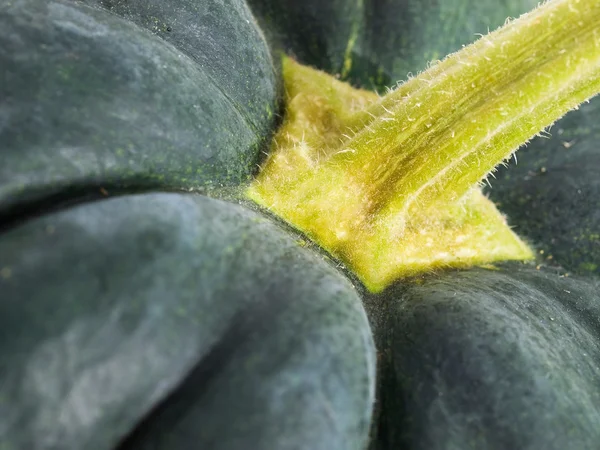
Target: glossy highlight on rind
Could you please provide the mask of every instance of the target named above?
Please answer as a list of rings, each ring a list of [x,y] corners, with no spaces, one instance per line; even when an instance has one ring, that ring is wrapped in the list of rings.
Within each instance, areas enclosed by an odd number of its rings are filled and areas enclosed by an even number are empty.
[[[288,117],[275,139],[271,156],[248,192],[249,197],[308,234],[323,247],[344,261],[372,291],[379,291],[395,279],[440,267],[461,267],[501,260],[533,258],[533,251],[511,231],[503,217],[479,190],[476,184],[522,144],[600,90],[600,3],[588,0],[550,1],[440,62],[382,98],[360,91],[353,91],[334,79],[285,59],[284,74],[288,99]]]

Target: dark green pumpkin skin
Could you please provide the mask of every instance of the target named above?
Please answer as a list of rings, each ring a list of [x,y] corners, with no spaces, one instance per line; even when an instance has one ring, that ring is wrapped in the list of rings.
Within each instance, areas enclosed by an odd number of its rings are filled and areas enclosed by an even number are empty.
[[[201,69],[244,120],[255,135],[263,139],[270,134],[275,111],[274,88],[279,81],[263,33],[256,25],[255,20],[245,2],[235,1],[217,1],[173,0],[166,2],[155,0],[81,0],[87,4],[101,7],[151,32],[183,53]]]
[[[53,203],[93,194],[124,192],[153,189],[164,190],[200,190],[239,184],[248,180],[254,171],[274,126],[278,83],[266,42],[244,1],[220,2],[176,1],[160,6],[160,2],[103,2],[112,12],[98,5],[92,6],[68,0],[37,1],[27,0],[0,5],[0,96],[2,100],[0,138],[2,143],[0,173],[0,220],[20,215],[26,207],[35,212]]]
[[[74,450],[129,449],[352,449],[361,450],[366,444],[374,393],[374,346],[365,313],[355,288],[328,262],[310,250],[299,247],[295,237],[262,216],[243,207],[197,195],[149,194],[98,201],[40,217],[2,234],[0,241],[0,293],[0,399],[0,441],[3,449]]]
[[[466,271],[452,271],[429,276],[416,283],[397,283],[382,295],[367,297],[365,303],[375,335],[379,362],[379,393],[372,449],[413,449],[417,450],[460,449],[594,449],[600,441],[600,281],[593,279],[563,277],[551,270],[539,270],[528,264],[506,263],[493,270],[476,268]]]
[[[344,64],[344,58],[350,38],[360,22],[362,13],[361,2],[345,0],[316,1],[310,0],[302,2],[290,0],[248,0],[249,4],[273,46],[275,51],[283,51],[291,55],[303,63],[315,66],[330,73],[340,73]]]
[[[356,291],[331,262],[302,245],[297,235],[247,208],[193,194],[157,194],[131,195],[75,206],[68,203],[136,191],[193,190],[220,196],[213,188],[242,185],[252,174],[276,122],[278,78],[267,47],[278,48],[363,87],[382,89],[426,67],[428,60],[440,58],[537,3],[529,0],[482,1],[248,1],[270,41],[266,44],[244,1],[22,1],[0,5],[0,229],[0,417],[0,447],[11,449],[360,449],[366,446],[375,383],[372,332],[378,349],[377,402],[371,449],[596,448],[600,438],[600,303],[597,279],[564,277],[565,272],[514,264],[501,265],[497,271],[478,269],[434,274],[415,281],[399,282],[377,297]],[[593,272],[600,261],[595,237],[600,231],[597,200],[597,99],[553,127],[554,140],[534,140],[512,175],[500,176],[492,193],[517,229],[570,270]],[[574,140],[571,153],[556,152]],[[559,183],[577,193],[576,202]]]

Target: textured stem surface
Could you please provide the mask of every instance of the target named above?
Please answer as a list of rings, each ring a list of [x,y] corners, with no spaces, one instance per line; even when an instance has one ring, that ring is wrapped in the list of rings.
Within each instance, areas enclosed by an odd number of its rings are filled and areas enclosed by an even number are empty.
[[[286,120],[275,139],[271,155],[248,192],[250,197],[309,235],[323,247],[346,262],[371,290],[380,290],[395,279],[438,267],[469,265],[507,259],[530,259],[533,253],[508,227],[502,217],[476,186],[519,147],[570,110],[600,91],[600,3],[596,0],[553,0],[455,53],[381,98],[371,93],[356,90],[328,76],[285,59],[284,74],[288,102]]]

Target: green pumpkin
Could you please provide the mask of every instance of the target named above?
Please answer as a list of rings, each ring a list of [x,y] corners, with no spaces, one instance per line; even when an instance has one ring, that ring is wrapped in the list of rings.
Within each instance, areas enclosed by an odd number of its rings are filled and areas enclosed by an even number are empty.
[[[372,293],[342,264],[289,225],[245,199],[244,190],[262,164],[272,136],[285,113],[278,52],[282,51],[361,87],[381,91],[485,33],[535,6],[533,1],[364,1],[178,0],[167,3],[153,0],[26,0],[0,5],[0,338],[0,449],[331,449],[594,448],[600,440],[600,213],[599,99],[594,99],[552,126],[552,138],[536,138],[518,154],[518,165],[499,172],[487,193],[538,253],[538,261],[434,272],[394,283],[381,293]]]

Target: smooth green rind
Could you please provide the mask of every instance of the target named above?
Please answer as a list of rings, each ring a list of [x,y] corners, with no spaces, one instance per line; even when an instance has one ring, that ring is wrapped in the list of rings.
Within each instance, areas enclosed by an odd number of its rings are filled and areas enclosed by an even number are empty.
[[[307,71],[290,62],[284,67],[288,96],[288,117],[275,139],[271,157],[248,192],[249,196],[316,240],[323,247],[345,261],[371,290],[380,290],[395,279],[439,267],[459,267],[499,260],[532,258],[532,252],[510,232],[503,219],[484,198],[473,193],[473,186],[531,137],[600,90],[600,3],[582,0],[561,0],[547,3],[449,57],[361,111],[346,111],[329,92],[339,90],[338,96],[346,95],[338,82]],[[317,85],[318,94],[295,87],[303,76]]]
[[[1,234],[0,248],[0,449],[107,450],[117,448],[177,449],[184,448],[252,449],[361,450],[366,445],[374,393],[374,349],[367,319],[355,289],[337,270],[320,256],[298,245],[295,237],[258,214],[240,206],[189,194],[146,194],[99,201],[41,217]]]
[[[559,276],[559,273],[519,263],[504,263],[494,270],[474,269],[425,277],[417,283],[397,283],[378,296],[366,296],[365,301],[379,353],[378,401],[374,434],[371,449],[460,450],[546,449],[551,450],[596,448],[600,437],[600,286],[597,280]]]
[[[248,0],[247,2],[258,19],[262,27],[275,48],[294,56],[304,63],[316,66],[331,73],[339,73],[344,70],[344,66],[348,55],[352,53],[356,44],[355,40],[360,29],[362,20],[364,16],[364,0],[308,0],[304,1],[286,0]]]
[[[208,77],[241,115],[258,137],[267,136],[271,134],[276,105],[274,99],[274,89],[278,76],[274,71],[274,65],[261,31],[249,9],[244,1],[223,1],[171,0],[167,2],[156,0],[83,0],[83,3],[100,6],[150,31],[181,51],[205,72]]]
[[[137,4],[132,19],[150,27],[155,19],[166,26],[158,35],[99,7],[66,0],[25,1],[3,3],[0,7],[0,124],[0,217],[7,218],[92,192],[99,196],[119,191],[208,189],[241,184],[251,177],[275,120],[277,83],[264,39],[243,1],[236,0],[226,6],[216,0],[198,3],[181,1],[163,8]],[[220,37],[218,43],[207,38],[214,33]],[[252,69],[241,68],[250,61]]]

